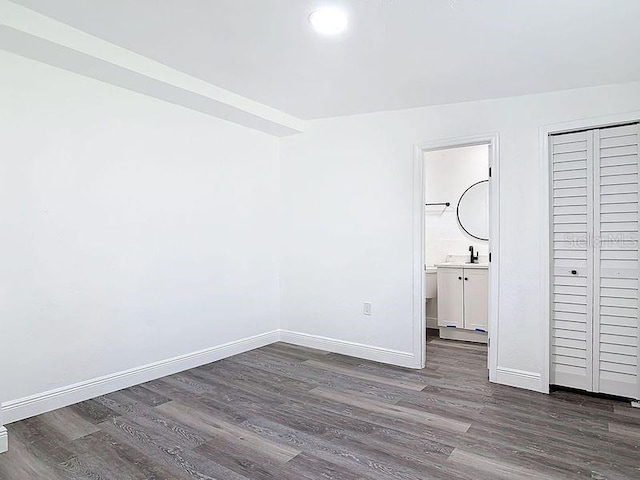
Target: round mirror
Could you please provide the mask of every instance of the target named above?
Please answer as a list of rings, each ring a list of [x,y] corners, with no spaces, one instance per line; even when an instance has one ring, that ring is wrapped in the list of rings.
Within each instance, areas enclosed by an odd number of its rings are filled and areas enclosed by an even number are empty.
[[[489,185],[488,180],[483,180],[472,185],[461,195],[457,207],[457,216],[458,222],[462,229],[470,236],[480,240],[488,241],[489,233]]]

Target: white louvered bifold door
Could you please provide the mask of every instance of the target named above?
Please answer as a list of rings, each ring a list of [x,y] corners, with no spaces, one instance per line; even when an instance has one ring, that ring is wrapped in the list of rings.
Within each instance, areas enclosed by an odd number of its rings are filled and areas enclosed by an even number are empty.
[[[593,391],[627,397],[640,398],[640,391],[638,363],[638,293],[639,279],[638,236],[639,220],[638,197],[638,151],[639,125],[634,125],[599,129],[593,132],[594,160],[594,316],[593,343]]]
[[[553,253],[551,327],[551,383],[586,390],[592,390],[592,302],[593,252],[589,244],[589,234],[593,226],[593,169],[593,131],[550,136],[552,168],[552,249]]]
[[[640,136],[640,126],[636,124],[550,136],[552,172],[552,250],[551,383],[591,391],[640,399],[640,349],[639,296],[640,268],[638,242],[639,230],[639,163],[638,144]]]

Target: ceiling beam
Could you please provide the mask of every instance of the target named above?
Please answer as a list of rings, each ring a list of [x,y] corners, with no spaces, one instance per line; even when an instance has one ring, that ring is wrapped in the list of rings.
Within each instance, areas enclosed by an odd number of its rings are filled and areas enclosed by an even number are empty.
[[[0,49],[143,94],[277,136],[285,136],[303,132],[304,121],[281,111],[216,86],[69,26],[6,0],[0,0]]]

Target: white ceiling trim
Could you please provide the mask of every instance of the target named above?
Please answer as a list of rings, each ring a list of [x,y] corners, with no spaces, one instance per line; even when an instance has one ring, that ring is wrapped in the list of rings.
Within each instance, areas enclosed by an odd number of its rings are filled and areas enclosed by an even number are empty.
[[[277,136],[286,136],[304,131],[304,121],[286,113],[216,86],[186,74],[153,60],[120,47],[28,9],[4,0],[0,0],[0,48],[13,53],[30,58],[141,93]]]

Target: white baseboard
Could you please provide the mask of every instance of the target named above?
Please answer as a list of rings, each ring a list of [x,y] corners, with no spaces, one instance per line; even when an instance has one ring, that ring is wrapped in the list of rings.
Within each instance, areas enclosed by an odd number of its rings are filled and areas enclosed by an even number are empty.
[[[6,428],[0,426],[0,453],[5,453],[8,449],[8,434]]]
[[[27,418],[126,388],[203,365],[276,342],[279,338],[279,332],[276,330],[183,355],[81,382],[8,402],[2,404],[2,420],[7,424]]]
[[[547,393],[542,385],[541,376],[539,373],[525,371],[521,370],[502,367],[497,367],[496,378],[496,383],[543,393]]]
[[[419,360],[411,353],[318,336],[284,330],[275,330],[247,338],[134,368],[100,377],[3,403],[2,408],[2,418],[6,424],[11,423],[126,388],[180,372],[280,341],[385,363],[412,368],[420,368]],[[6,431],[0,430],[0,448],[4,436],[6,444]]]
[[[306,347],[313,348],[369,360],[410,368],[421,368],[420,361],[413,353],[395,350],[325,337],[286,330],[279,330],[280,341]]]
[[[420,360],[412,353],[287,330],[275,330],[217,346],[81,382],[8,402],[2,404],[2,417],[5,423],[11,423],[99,396],[203,365],[280,341],[297,345],[409,368],[420,368]],[[542,392],[541,374],[509,368],[497,367],[496,383]],[[0,426],[0,453],[7,444],[7,434],[5,429]]]
[[[438,318],[436,317],[431,317],[427,316],[426,319],[427,328],[437,329],[439,328],[438,323]]]

